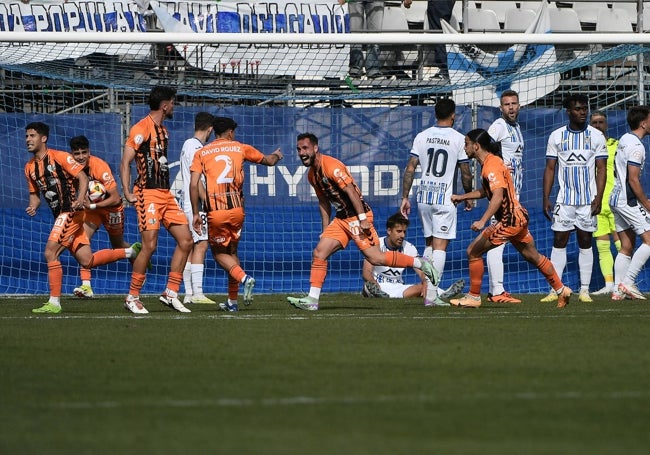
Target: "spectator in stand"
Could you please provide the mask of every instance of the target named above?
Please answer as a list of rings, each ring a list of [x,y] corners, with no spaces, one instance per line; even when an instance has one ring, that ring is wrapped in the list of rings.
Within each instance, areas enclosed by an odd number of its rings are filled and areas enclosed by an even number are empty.
[[[614,290],[614,259],[611,251],[610,236],[613,241],[617,251],[621,249],[621,242],[616,231],[615,218],[609,206],[609,199],[615,183],[614,168],[615,170],[615,157],[619,141],[614,138],[609,138],[607,135],[608,124],[606,114],[601,111],[596,111],[591,114],[590,124],[602,132],[605,136],[608,156],[607,165],[607,175],[601,212],[597,216],[597,229],[593,236],[596,240],[596,245],[599,257],[599,261],[600,269],[605,281],[605,286],[601,289],[591,294],[596,295],[604,295],[611,294]]]
[[[442,30],[441,19],[449,23],[451,20],[453,8],[456,0],[428,0],[427,9],[427,17],[430,30]],[[449,77],[447,61],[447,54],[445,44],[437,44],[433,46],[433,65],[438,67],[439,71],[436,77],[448,79]]]
[[[340,6],[348,2],[348,9],[350,29],[351,33],[364,32],[381,32],[384,14],[384,1],[372,0],[338,0]],[[380,49],[378,44],[370,44],[366,45],[366,56],[364,60],[363,47],[361,44],[351,44],[350,51],[349,76],[354,77],[359,77],[363,75],[362,70],[365,66],[366,76],[369,78],[377,78],[382,76],[381,67],[379,56]],[[410,7],[412,0],[403,0],[403,3],[406,8]]]

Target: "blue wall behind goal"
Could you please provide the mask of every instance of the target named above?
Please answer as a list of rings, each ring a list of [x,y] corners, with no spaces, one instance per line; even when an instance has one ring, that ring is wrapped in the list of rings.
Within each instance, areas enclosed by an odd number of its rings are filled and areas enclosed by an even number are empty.
[[[322,151],[343,160],[350,168],[375,212],[375,227],[382,234],[386,218],[397,210],[400,202],[402,174],[415,134],[434,123],[433,109],[425,107],[326,109],[264,108],[244,107],[218,108],[208,105],[201,109],[177,106],[174,119],[166,123],[170,131],[170,157],[173,179],[178,172],[177,162],[182,144],[193,132],[193,117],[200,110],[232,117],[238,122],[237,139],[268,153],[280,147],[286,158],[275,168],[251,165],[246,168],[246,220],[239,251],[244,268],[257,278],[256,291],[267,293],[292,293],[308,290],[311,252],[318,239],[321,227],[317,202],[307,182],[306,173],[295,152],[295,136],[308,130],[319,136]],[[90,140],[93,153],[108,161],[117,177],[123,141],[121,130],[122,117],[117,114],[50,115],[0,114],[0,163],[2,196],[0,248],[1,256],[0,294],[47,294],[47,269],[43,257],[43,249],[54,218],[44,202],[35,218],[25,215],[28,196],[23,170],[25,162],[31,157],[24,145],[24,126],[32,120],[45,121],[51,128],[49,147],[68,151],[67,143],[72,136],[85,134]],[[564,109],[523,109],[520,119],[526,142],[524,162],[525,178],[522,200],[531,217],[531,230],[541,253],[549,255],[552,247],[552,234],[541,210],[542,177],[546,144],[549,132],[567,122]],[[331,257],[324,292],[347,292],[360,290],[362,255],[352,245]],[[443,285],[468,276],[465,249],[475,235],[469,228],[486,206],[482,201],[474,212],[459,211],[458,237],[449,247]],[[507,289],[514,293],[545,292],[548,286],[536,270],[523,261],[513,247],[508,247],[504,256]],[[93,270],[93,289],[100,294],[126,294],[130,279],[130,263],[123,261]],[[154,270],[148,274],[143,293],[157,294],[164,288],[174,243],[163,229],[158,250],[153,259]],[[486,128],[499,114],[498,109],[480,108],[475,112],[466,107],[458,107],[455,129],[465,133],[476,126]],[[209,256],[206,262],[204,290],[209,294],[226,294],[226,275]],[[62,256],[64,268],[64,294],[69,294],[79,282],[78,265],[66,251]],[[567,269],[563,278],[571,286],[578,287],[577,247],[573,238],[569,245]],[[611,111],[609,115],[611,136],[619,137],[626,131],[625,112]],[[414,212],[408,238],[422,251],[424,244],[418,215]],[[129,243],[138,240],[134,209],[128,207],[125,237]],[[103,228],[92,241],[93,250],[110,247]],[[592,290],[602,286],[596,251]],[[147,114],[145,105],[132,108],[131,124]],[[644,271],[639,277],[640,287],[646,291],[648,274]],[[407,276],[416,281],[414,272],[408,271]]]

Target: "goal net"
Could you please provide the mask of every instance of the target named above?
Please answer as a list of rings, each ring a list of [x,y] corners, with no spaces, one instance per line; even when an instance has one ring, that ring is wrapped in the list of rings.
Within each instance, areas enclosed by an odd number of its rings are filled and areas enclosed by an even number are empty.
[[[52,216],[43,204],[34,219],[24,213],[28,197],[22,169],[29,158],[24,142],[24,126],[34,120],[45,121],[51,128],[49,147],[67,151],[69,138],[82,134],[90,139],[92,152],[108,162],[117,176],[123,144],[129,127],[148,113],[147,94],[153,85],[173,85],[179,92],[174,118],[166,123],[170,133],[170,159],[175,179],[182,142],[193,135],[193,117],[199,110],[232,117],[238,122],[237,138],[268,154],[280,146],[286,157],[276,168],[246,166],[246,220],[239,252],[244,268],[257,279],[256,292],[289,293],[308,289],[311,254],[322,228],[316,199],[306,179],[306,171],[294,153],[296,134],[309,131],[320,137],[321,149],[346,162],[375,213],[375,228],[383,234],[386,219],[399,208],[403,170],[415,135],[435,122],[432,107],[439,98],[453,97],[458,104],[455,128],[464,133],[475,127],[487,128],[499,115],[498,95],[509,88],[519,91],[523,107],[519,120],[525,137],[523,203],[531,214],[531,228],[539,250],[549,256],[552,244],[551,230],[541,211],[541,191],[546,141],[551,130],[567,123],[561,100],[571,91],[588,94],[592,110],[603,109],[608,113],[611,137],[625,133],[625,108],[645,102],[643,55],[647,45],[640,36],[562,35],[564,41],[549,39],[542,6],[528,33],[459,34],[452,27],[436,34],[391,25],[380,34],[349,33],[348,8],[312,0],[293,2],[136,2],[118,1],[12,1],[0,3],[0,139],[4,149],[0,156],[3,195],[0,294],[47,293],[47,269],[41,255],[52,224]],[[362,257],[353,246],[331,257],[324,292],[360,291]],[[468,228],[486,206],[482,201],[473,212],[459,212],[458,238],[449,245],[443,286],[468,275],[465,249],[475,234]],[[537,271],[524,262],[512,248],[505,249],[506,286],[510,292],[543,292],[548,287]],[[127,261],[93,270],[93,289],[100,294],[124,294],[128,289],[130,266]],[[157,293],[165,286],[174,241],[162,230],[152,272],[148,273],[144,293]],[[378,49],[381,77],[351,77],[348,70],[351,46],[361,45],[364,53]],[[203,289],[209,294],[225,294],[227,287],[226,274],[208,257]],[[64,253],[64,294],[79,284],[78,266],[68,253]],[[408,238],[422,251],[424,245],[421,224],[414,212]],[[131,243],[139,238],[133,208],[128,207],[125,237]],[[570,255],[564,278],[571,287],[578,284],[577,255]],[[102,228],[92,240],[92,249],[109,248],[108,238]],[[434,65],[435,46],[444,44],[447,65]],[[405,18],[403,8],[389,5],[384,18]],[[596,262],[591,288],[601,287],[602,281]],[[573,239],[568,252],[578,250]]]

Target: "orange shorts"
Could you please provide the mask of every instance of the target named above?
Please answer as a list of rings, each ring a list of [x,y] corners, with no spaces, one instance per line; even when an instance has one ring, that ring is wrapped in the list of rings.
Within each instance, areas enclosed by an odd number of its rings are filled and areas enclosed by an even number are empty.
[[[528,225],[526,224],[522,226],[505,226],[500,222],[489,226],[481,234],[488,239],[493,245],[500,245],[508,242],[515,243],[529,243],[534,240],[528,229]]]
[[[84,211],[77,212],[62,212],[56,219],[47,241],[53,241],[69,249],[74,252],[82,245],[89,245],[90,242],[83,228],[84,220]]]
[[[240,238],[245,216],[244,209],[241,207],[225,210],[214,210],[207,213],[208,235],[208,241],[210,245],[227,247],[232,242],[238,242]]]
[[[109,236],[113,236],[122,235],[124,231],[124,209],[122,203],[118,206],[103,208],[99,208],[92,210],[87,209],[85,212],[84,221],[87,223],[92,224],[98,227],[103,225]]]
[[[167,230],[171,225],[188,225],[187,218],[174,197],[171,191],[163,189],[148,189],[140,190],[136,189],[135,194],[138,200],[134,203],[138,219],[138,225],[140,232],[148,230],[159,230],[161,222]]]
[[[367,212],[367,220],[371,225],[370,235],[366,235],[359,227],[359,221],[356,216],[344,219],[335,218],[325,229],[321,236],[339,241],[343,248],[346,248],[350,240],[354,241],[358,248],[362,251],[375,245],[378,245],[378,236],[373,224],[373,216],[372,212]]]

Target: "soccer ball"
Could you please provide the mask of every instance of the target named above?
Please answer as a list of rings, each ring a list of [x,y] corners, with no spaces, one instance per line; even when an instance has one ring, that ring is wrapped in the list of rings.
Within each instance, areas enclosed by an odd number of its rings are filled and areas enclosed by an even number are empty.
[[[88,194],[89,198],[92,203],[95,203],[103,200],[107,197],[107,193],[105,188],[103,184],[99,181],[95,180],[89,180]]]

